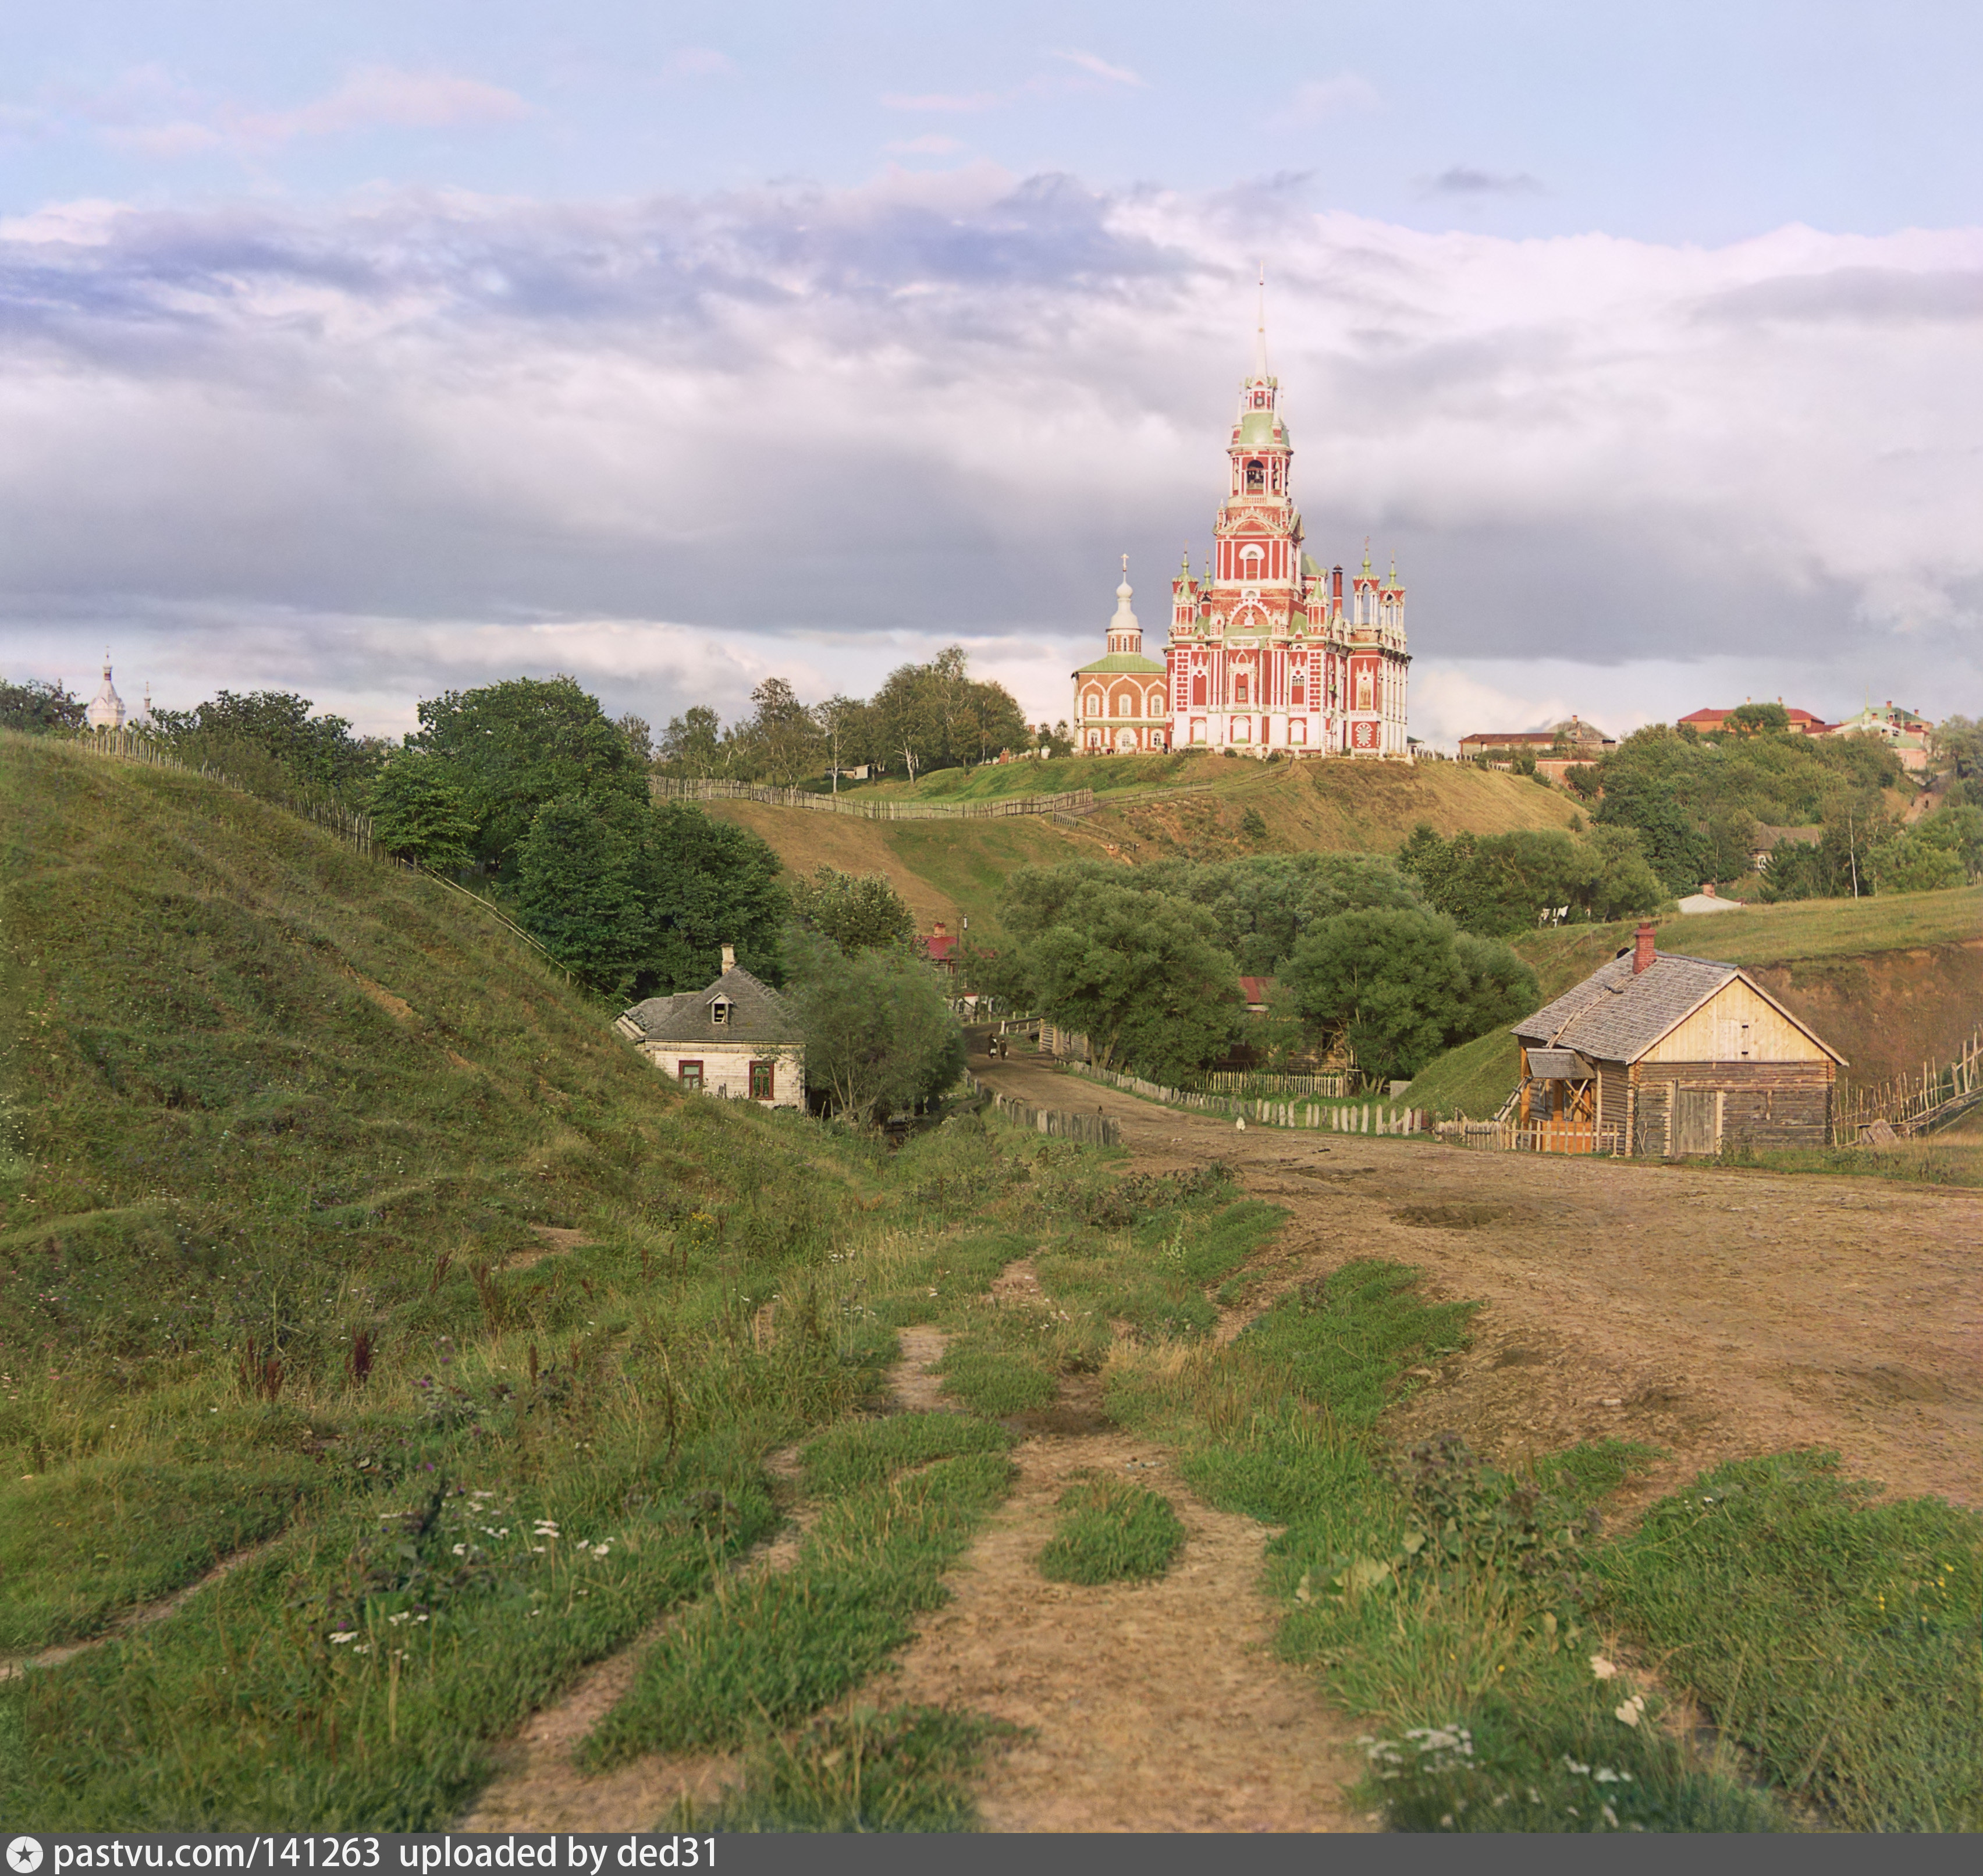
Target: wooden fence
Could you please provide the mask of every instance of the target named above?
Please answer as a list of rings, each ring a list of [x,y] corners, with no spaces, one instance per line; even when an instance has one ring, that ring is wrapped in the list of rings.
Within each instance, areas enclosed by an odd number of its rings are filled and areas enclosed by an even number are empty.
[[[1085,1143],[1110,1145],[1120,1145],[1120,1123],[1105,1115],[1038,1109],[987,1085],[968,1072],[964,1078],[971,1093],[988,1098],[995,1109],[1026,1128],[1051,1136],[1069,1139]]]
[[[1343,1100],[1350,1095],[1356,1072],[1346,1070],[1310,1074],[1259,1073],[1244,1072],[1209,1071],[1202,1077],[1206,1092],[1259,1098],[1299,1095]]]
[[[1593,1153],[1597,1150],[1597,1133],[1591,1125],[1562,1122],[1541,1122],[1525,1126],[1505,1120],[1470,1121],[1462,1119],[1436,1123],[1432,1130],[1436,1138],[1445,1143],[1488,1150],[1574,1155]]]
[[[1882,1128],[1894,1136],[1930,1132],[1983,1102],[1983,1026],[1978,1026],[1951,1062],[1938,1066],[1924,1062],[1918,1075],[1904,1077],[1868,1088],[1848,1087],[1839,1101],[1834,1137],[1841,1144],[1858,1143]]]
[[[685,780],[657,777],[650,782],[655,799],[696,801],[741,800],[881,821],[991,818],[1023,816],[1085,816],[1095,809],[1095,794],[1089,788],[1063,794],[951,803],[850,795],[820,794],[796,788],[777,788],[711,779]]]
[[[1068,1065],[1071,1073],[1106,1084],[1169,1106],[1217,1115],[1252,1123],[1299,1129],[1395,1137],[1425,1131],[1430,1120],[1426,1110],[1375,1102],[1326,1105],[1314,1100],[1290,1102],[1171,1088],[1144,1078],[1076,1062]]]

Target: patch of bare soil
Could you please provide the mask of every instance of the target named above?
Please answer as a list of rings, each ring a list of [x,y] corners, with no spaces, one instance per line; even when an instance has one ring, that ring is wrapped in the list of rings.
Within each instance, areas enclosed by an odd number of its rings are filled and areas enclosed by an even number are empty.
[[[1619,1500],[1626,1511],[1720,1461],[1805,1446],[1837,1450],[1848,1471],[1899,1495],[1933,1494],[1983,1504],[1983,1192],[1875,1180],[1488,1152],[1382,1139],[1250,1128],[1156,1105],[1016,1057],[978,1070],[982,1079],[1038,1106],[1099,1106],[1119,1122],[1137,1171],[1162,1172],[1220,1158],[1236,1167],[1249,1194],[1287,1206],[1285,1254],[1221,1332],[1231,1333],[1284,1289],[1359,1257],[1384,1257],[1419,1266],[1433,1295],[1479,1302],[1468,1349],[1438,1363],[1387,1416],[1386,1432],[1401,1442],[1456,1428],[1480,1451],[1505,1461],[1607,1436],[1662,1446],[1673,1456]]]
[[[196,1596],[266,1552],[287,1533],[279,1533],[220,1560],[196,1580],[161,1599],[122,1612],[102,1633],[84,1640],[54,1646],[28,1656],[0,1659],[0,1683],[35,1668],[55,1667],[75,1657],[172,1616]]]
[[[594,1235],[575,1229],[533,1224],[527,1228],[539,1239],[543,1249],[511,1253],[504,1261],[503,1267],[506,1274],[513,1274],[531,1268],[550,1256],[565,1252],[594,1241]]]
[[[996,1760],[985,1774],[979,1799],[986,1828],[998,1831],[1344,1831],[1368,1828],[1342,1801],[1342,1788],[1362,1771],[1350,1724],[1324,1707],[1314,1681],[1272,1658],[1273,1614],[1258,1589],[1267,1527],[1204,1506],[1177,1477],[1165,1448],[1112,1429],[1101,1411],[1099,1381],[1085,1377],[1065,1384],[1047,1423],[1082,1431],[1038,1431],[1015,1449],[1018,1482],[948,1581],[955,1600],[928,1621],[905,1656],[886,1697],[985,1712],[1032,1729],[1032,1737]],[[1163,1493],[1187,1530],[1185,1549],[1165,1577],[1151,1583],[1090,1587],[1048,1582],[1036,1560],[1055,1530],[1058,1498],[1076,1476],[1095,1472],[1122,1477]]]

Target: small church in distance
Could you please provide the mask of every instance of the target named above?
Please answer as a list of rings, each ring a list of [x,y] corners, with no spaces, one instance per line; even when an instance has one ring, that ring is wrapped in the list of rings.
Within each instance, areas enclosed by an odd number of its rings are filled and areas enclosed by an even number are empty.
[[[1346,594],[1343,566],[1326,570],[1302,552],[1303,527],[1291,495],[1292,439],[1279,406],[1279,380],[1268,373],[1263,316],[1228,446],[1229,486],[1215,523],[1216,558],[1194,579],[1188,560],[1172,582],[1169,644],[1162,662],[1145,654],[1125,566],[1102,657],[1074,672],[1074,745],[1085,754],[1206,748],[1247,754],[1407,759],[1405,594],[1394,567],[1380,580],[1366,553]]]

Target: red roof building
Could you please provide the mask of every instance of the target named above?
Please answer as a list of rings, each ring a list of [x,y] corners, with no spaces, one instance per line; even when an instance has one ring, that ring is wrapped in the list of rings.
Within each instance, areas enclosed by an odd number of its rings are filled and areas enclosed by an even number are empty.
[[[1690,727],[1700,734],[1724,731],[1734,707],[1720,709],[1702,708],[1678,719],[1678,725]],[[1802,709],[1786,707],[1791,732],[1813,736],[1826,733],[1831,727],[1825,720]]]
[[[960,941],[958,937],[948,932],[943,921],[935,921],[931,934],[920,941],[925,956],[932,965],[948,972],[954,973],[957,967]]]

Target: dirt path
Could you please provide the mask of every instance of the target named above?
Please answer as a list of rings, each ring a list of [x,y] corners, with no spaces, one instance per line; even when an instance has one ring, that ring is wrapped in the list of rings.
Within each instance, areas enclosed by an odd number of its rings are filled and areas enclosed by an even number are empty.
[[[1343,1805],[1342,1788],[1363,1770],[1353,1724],[1323,1707],[1316,1682],[1272,1657],[1272,1613],[1258,1590],[1267,1527],[1203,1506],[1175,1474],[1165,1449],[1110,1428],[1101,1412],[1099,1383],[1090,1376],[1068,1384],[1015,1453],[1016,1487],[948,1580],[955,1599],[925,1624],[887,1684],[886,1699],[967,1707],[1034,1729],[1032,1740],[992,1761],[979,1796],[985,1828],[1000,1832],[1316,1831],[1366,1829],[1369,1821]],[[1155,1583],[1092,1587],[1054,1583],[1041,1577],[1035,1560],[1054,1530],[1057,1500],[1076,1475],[1092,1471],[1145,1484],[1169,1496],[1188,1533],[1182,1556]],[[1020,1306],[1039,1292],[1028,1267],[1011,1269],[994,1292]]]
[[[192,1583],[151,1603],[125,1610],[114,1617],[102,1632],[83,1640],[53,1646],[30,1655],[0,1659],[0,1683],[13,1678],[35,1668],[54,1667],[70,1659],[174,1615],[193,1597],[265,1553],[289,1534],[286,1529],[223,1558]]]
[[[1902,1493],[1983,1503],[1983,1192],[1854,1178],[1802,1176],[1468,1151],[1416,1142],[1251,1127],[1169,1109],[1016,1057],[971,1063],[981,1078],[1035,1104],[1114,1115],[1139,1170],[1160,1170],[1220,1157],[1235,1166],[1249,1194],[1286,1206],[1292,1217],[1227,1333],[1281,1290],[1358,1257],[1382,1256],[1419,1266],[1434,1294],[1480,1302],[1470,1349],[1443,1362],[1388,1423],[1401,1440],[1456,1426],[1480,1450],[1504,1459],[1607,1436],[1641,1441],[1670,1451],[1624,1510],[1720,1460],[1806,1445],[1837,1449],[1850,1472]]]

